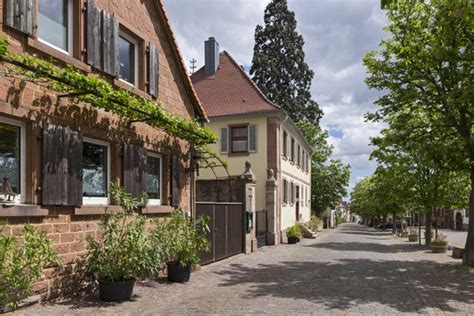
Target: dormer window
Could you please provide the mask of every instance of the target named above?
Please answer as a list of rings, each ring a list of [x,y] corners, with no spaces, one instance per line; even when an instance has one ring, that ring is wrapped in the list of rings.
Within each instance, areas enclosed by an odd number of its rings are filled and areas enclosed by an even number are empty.
[[[118,46],[119,50],[119,74],[120,80],[121,80],[136,87],[137,84],[138,70],[138,42],[131,37],[122,32],[121,32],[119,36]]]
[[[66,54],[71,54],[72,50],[72,11],[73,13],[72,4],[72,0],[38,0],[38,40]]]

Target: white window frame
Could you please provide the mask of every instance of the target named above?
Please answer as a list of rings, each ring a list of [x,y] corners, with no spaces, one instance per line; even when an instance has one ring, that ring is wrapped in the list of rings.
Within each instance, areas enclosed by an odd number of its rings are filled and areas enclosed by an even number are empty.
[[[66,51],[52,44],[45,40],[40,38],[38,34],[38,41],[46,45],[67,55],[72,55],[73,51],[73,17],[74,19],[73,12],[73,0],[69,0],[67,1],[68,9],[68,23],[67,28],[68,28],[67,32],[68,40],[68,51]]]
[[[120,81],[125,83],[133,87],[138,87],[138,48],[139,44],[137,40],[123,31],[119,29],[119,37],[121,36],[122,37],[133,44],[135,48],[134,51],[135,51],[134,56],[134,76],[135,82],[133,83],[129,82],[125,80],[120,77],[120,64],[119,67],[119,73],[118,73]],[[119,59],[120,61],[120,57],[119,55]]]
[[[163,191],[163,159],[162,155],[150,152],[147,152],[147,157],[159,158],[160,160],[160,164],[159,169],[160,175],[159,179],[160,183],[160,188],[159,192],[160,196],[160,199],[149,199],[148,201],[148,205],[151,206],[157,206],[161,205],[161,199]],[[146,191],[148,191],[147,188],[146,186]]]
[[[26,187],[25,175],[26,169],[26,128],[26,124],[23,122],[2,117],[0,117],[0,122],[6,124],[18,127],[20,128],[20,193],[16,195],[13,201],[14,204],[18,204],[25,203],[25,199],[26,197],[25,193]],[[1,178],[0,181],[4,181]]]
[[[83,205],[109,205],[110,195],[110,181],[111,159],[111,154],[110,147],[111,149],[110,143],[92,138],[84,137],[83,139],[83,143],[89,143],[104,146],[107,148],[107,171],[106,169],[107,175],[107,197],[82,197]]]

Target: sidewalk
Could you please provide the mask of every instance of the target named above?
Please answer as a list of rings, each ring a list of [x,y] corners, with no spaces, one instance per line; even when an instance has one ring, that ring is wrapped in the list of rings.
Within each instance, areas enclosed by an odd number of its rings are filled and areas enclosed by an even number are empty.
[[[466,242],[467,235],[467,231],[459,231],[448,229],[439,229],[437,234],[442,234],[446,236],[448,241],[449,246],[453,247],[454,246],[460,246],[464,247]],[[422,243],[424,243],[424,230],[423,228],[421,233],[422,239]],[[433,239],[434,237],[435,231],[433,228]],[[418,231],[417,226],[416,229]]]

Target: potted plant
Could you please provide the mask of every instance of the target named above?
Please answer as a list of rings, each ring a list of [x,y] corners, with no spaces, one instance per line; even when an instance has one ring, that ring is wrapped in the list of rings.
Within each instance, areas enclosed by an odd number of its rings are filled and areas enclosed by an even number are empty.
[[[298,225],[293,225],[295,226],[288,227],[286,231],[286,235],[288,240],[288,244],[295,244],[300,241],[300,239],[302,236],[300,229]]]
[[[410,229],[409,232],[408,236],[409,242],[418,242],[418,232],[416,230],[412,229]]]
[[[323,222],[321,219],[314,215],[312,215],[309,222],[308,223],[309,228],[316,232],[320,231],[323,226]]]
[[[112,184],[111,194],[113,199],[121,206],[121,210],[113,213],[106,213],[101,219],[99,226],[99,238],[95,240],[92,236],[87,238],[88,262],[92,271],[98,277],[100,298],[105,301],[123,301],[128,300],[132,297],[135,280],[142,277],[155,276],[162,264],[162,257],[158,247],[151,242],[151,234],[146,228],[147,218],[135,212],[143,205],[117,185]]]
[[[29,295],[33,292],[33,283],[42,277],[44,268],[50,266],[61,266],[62,262],[54,251],[52,245],[51,240],[45,232],[39,232],[35,226],[28,224],[22,228],[22,243],[16,236],[8,236],[0,233],[0,313],[17,309],[23,298]],[[6,224],[0,224],[0,232]]]
[[[433,253],[444,253],[447,251],[448,245],[448,241],[446,240],[446,236],[442,234],[439,234],[437,238],[431,241],[431,248]]]
[[[200,217],[195,225],[192,219],[186,215],[184,211],[180,210],[175,210],[169,220],[161,221],[157,221],[156,227],[153,233],[154,239],[154,243],[162,245],[164,254],[166,259],[168,280],[171,282],[178,282],[183,283],[189,281],[192,268],[196,266],[200,263],[199,253],[203,251],[209,251],[210,245],[207,236],[209,229],[208,225],[209,219],[206,217]]]

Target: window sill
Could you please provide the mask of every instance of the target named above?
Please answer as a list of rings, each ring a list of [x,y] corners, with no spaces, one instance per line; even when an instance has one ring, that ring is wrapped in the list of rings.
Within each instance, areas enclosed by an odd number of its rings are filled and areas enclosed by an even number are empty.
[[[144,214],[167,214],[172,213],[175,209],[174,207],[166,205],[156,205],[154,206],[147,206],[144,208],[143,208],[141,213]]]
[[[229,152],[227,155],[230,157],[235,156],[250,156],[250,152]]]
[[[145,99],[150,101],[153,100],[151,96],[149,94],[142,90],[125,82],[124,82],[119,79],[114,79],[114,85],[116,85],[118,87],[128,91],[141,97],[145,98]]]
[[[69,64],[85,72],[91,72],[92,70],[90,66],[75,58],[71,56],[61,52],[57,50],[52,47],[37,40],[29,37],[27,43],[28,46],[40,52],[48,55],[66,64]]]
[[[48,209],[41,209],[40,205],[17,204],[11,205],[0,205],[0,218],[3,217],[39,217],[48,215]]]
[[[119,211],[122,207],[115,205],[83,205],[83,206],[75,208],[74,213],[76,215],[102,215],[107,213],[108,212],[115,212]]]

